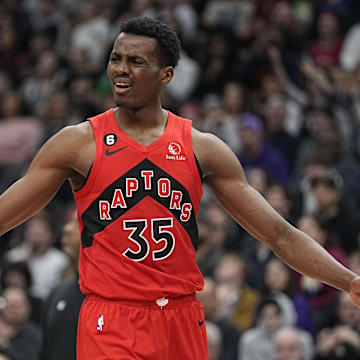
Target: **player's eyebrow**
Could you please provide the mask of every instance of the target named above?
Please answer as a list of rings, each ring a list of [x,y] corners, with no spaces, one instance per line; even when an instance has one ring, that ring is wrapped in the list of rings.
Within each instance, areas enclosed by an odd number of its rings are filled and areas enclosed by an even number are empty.
[[[139,53],[131,53],[123,54],[116,51],[112,51],[110,54],[110,58],[111,56],[115,56],[118,58],[123,57],[123,56],[131,60],[138,59],[142,61],[147,63],[148,62],[148,58],[146,56],[138,54]]]
[[[115,50],[113,50],[110,54],[110,55],[123,56],[135,58],[135,57],[145,59],[145,56],[137,53],[134,53],[130,52],[126,54],[123,54]]]

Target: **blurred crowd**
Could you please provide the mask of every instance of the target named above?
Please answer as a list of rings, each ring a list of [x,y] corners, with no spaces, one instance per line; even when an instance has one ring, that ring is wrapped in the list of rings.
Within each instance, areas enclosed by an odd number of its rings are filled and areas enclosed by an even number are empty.
[[[182,43],[181,57],[173,80],[163,92],[163,106],[180,116],[191,118],[197,129],[215,134],[228,144],[238,157],[249,181],[285,219],[312,237],[342,263],[360,274],[360,1],[355,0],[60,0],[2,0],[0,4],[0,194],[21,176],[42,144],[64,126],[79,123],[114,106],[110,86],[106,77],[106,64],[121,21],[133,16],[145,15],[164,21],[177,31]],[[276,258],[270,250],[254,239],[227,215],[204,185],[203,205],[198,221],[200,240],[197,261],[205,279],[205,290],[198,295],[204,305],[208,335],[210,360],[331,360],[360,358],[360,311],[354,307],[348,295],[296,273]],[[44,333],[44,313],[56,287],[77,270],[64,244],[64,231],[74,205],[70,186],[65,183],[50,205],[38,215],[1,238],[0,360],[38,359]],[[62,311],[61,301],[56,304],[57,311]]]

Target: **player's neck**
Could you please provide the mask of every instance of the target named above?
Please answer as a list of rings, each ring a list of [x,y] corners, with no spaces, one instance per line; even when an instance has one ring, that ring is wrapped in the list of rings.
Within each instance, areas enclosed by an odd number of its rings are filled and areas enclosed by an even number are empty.
[[[117,107],[114,112],[115,118],[121,128],[126,129],[132,130],[141,129],[141,130],[152,129],[165,126],[167,119],[168,113],[160,106],[150,108],[148,107],[140,109],[130,109],[121,107]]]

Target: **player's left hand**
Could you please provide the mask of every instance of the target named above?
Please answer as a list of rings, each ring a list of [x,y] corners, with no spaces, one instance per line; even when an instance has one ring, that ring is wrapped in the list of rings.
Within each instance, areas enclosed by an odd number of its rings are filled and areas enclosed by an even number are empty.
[[[360,308],[360,276],[359,276],[355,278],[354,279],[351,284],[350,294],[351,298],[356,305]]]

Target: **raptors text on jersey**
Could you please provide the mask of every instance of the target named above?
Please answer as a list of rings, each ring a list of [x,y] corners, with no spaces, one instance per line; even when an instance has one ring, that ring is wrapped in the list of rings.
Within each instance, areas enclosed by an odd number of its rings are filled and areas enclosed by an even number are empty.
[[[203,280],[195,259],[198,237],[196,218],[198,213],[202,191],[201,180],[192,147],[191,132],[191,121],[177,116],[169,112],[166,128],[163,134],[158,140],[147,146],[141,145],[122,131],[115,119],[114,110],[111,109],[89,120],[94,130],[96,146],[96,155],[88,178],[83,188],[73,193],[79,213],[79,223],[82,242],[79,267],[82,292],[94,294],[110,300],[119,300],[123,299],[142,300],[158,299],[164,297],[189,294],[202,289]]]

